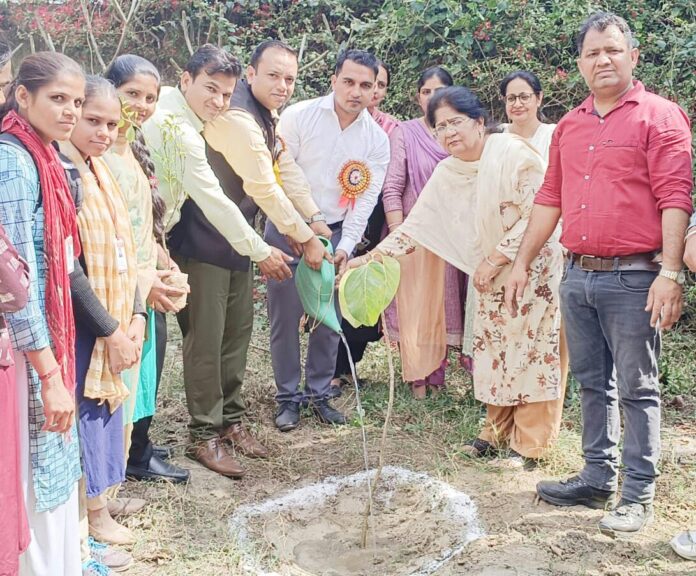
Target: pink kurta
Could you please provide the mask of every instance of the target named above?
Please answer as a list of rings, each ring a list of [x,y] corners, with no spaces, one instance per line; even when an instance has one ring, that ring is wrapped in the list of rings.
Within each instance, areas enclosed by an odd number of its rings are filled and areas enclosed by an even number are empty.
[[[18,573],[18,557],[29,545],[29,532],[21,483],[17,387],[14,364],[9,335],[4,319],[0,314],[0,437],[2,441],[2,448],[0,452],[0,502],[2,506],[2,521],[0,521],[0,574],[13,576]],[[26,304],[28,287],[28,268],[18,255],[0,225],[0,312],[12,312],[21,308]]]
[[[372,117],[375,121],[385,132],[389,136],[394,129],[399,125],[399,121],[395,118],[389,114],[381,111],[375,108],[370,113]]]

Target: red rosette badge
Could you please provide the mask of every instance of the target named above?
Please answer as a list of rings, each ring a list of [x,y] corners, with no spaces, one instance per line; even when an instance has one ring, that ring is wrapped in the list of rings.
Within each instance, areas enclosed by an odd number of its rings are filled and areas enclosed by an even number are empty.
[[[341,198],[339,204],[341,206],[349,206],[353,209],[356,199],[366,191],[370,184],[371,180],[371,174],[367,166],[362,162],[354,160],[350,160],[343,165],[338,175],[338,179],[342,192]]]

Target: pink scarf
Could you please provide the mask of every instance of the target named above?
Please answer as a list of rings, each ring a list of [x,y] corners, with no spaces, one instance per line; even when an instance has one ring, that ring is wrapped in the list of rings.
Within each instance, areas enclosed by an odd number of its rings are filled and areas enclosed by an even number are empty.
[[[75,326],[71,296],[66,249],[69,245],[66,241],[72,236],[72,250],[76,259],[80,254],[80,249],[75,208],[63,167],[54,148],[49,144],[44,143],[29,123],[15,112],[11,111],[3,119],[0,130],[16,137],[27,149],[34,161],[38,172],[44,212],[44,246],[47,264],[47,274],[45,295],[46,317],[55,356],[61,368],[63,383],[72,394],[76,385],[75,362]]]

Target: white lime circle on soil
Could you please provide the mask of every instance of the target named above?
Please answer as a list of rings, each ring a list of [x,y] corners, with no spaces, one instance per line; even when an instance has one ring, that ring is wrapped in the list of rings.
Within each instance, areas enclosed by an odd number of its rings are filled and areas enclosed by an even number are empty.
[[[469,496],[428,475],[397,467],[384,467],[375,499],[366,549],[359,547],[363,512],[367,497],[367,472],[340,477],[332,477],[262,502],[239,507],[231,517],[229,523],[232,540],[241,557],[240,566],[248,576],[380,576],[428,576],[447,563],[470,543],[485,535],[480,525],[476,506]],[[370,470],[370,478],[374,478],[374,470]]]

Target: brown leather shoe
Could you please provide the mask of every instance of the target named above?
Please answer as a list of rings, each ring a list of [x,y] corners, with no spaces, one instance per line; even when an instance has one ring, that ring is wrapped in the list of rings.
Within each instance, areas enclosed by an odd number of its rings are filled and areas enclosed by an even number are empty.
[[[240,478],[244,476],[245,471],[241,464],[227,452],[220,438],[216,437],[211,439],[190,444],[186,450],[186,455],[211,470],[222,475],[235,478]]]
[[[234,423],[222,432],[221,437],[224,441],[232,445],[236,451],[245,456],[252,458],[268,458],[268,450],[246,430],[241,423]]]

